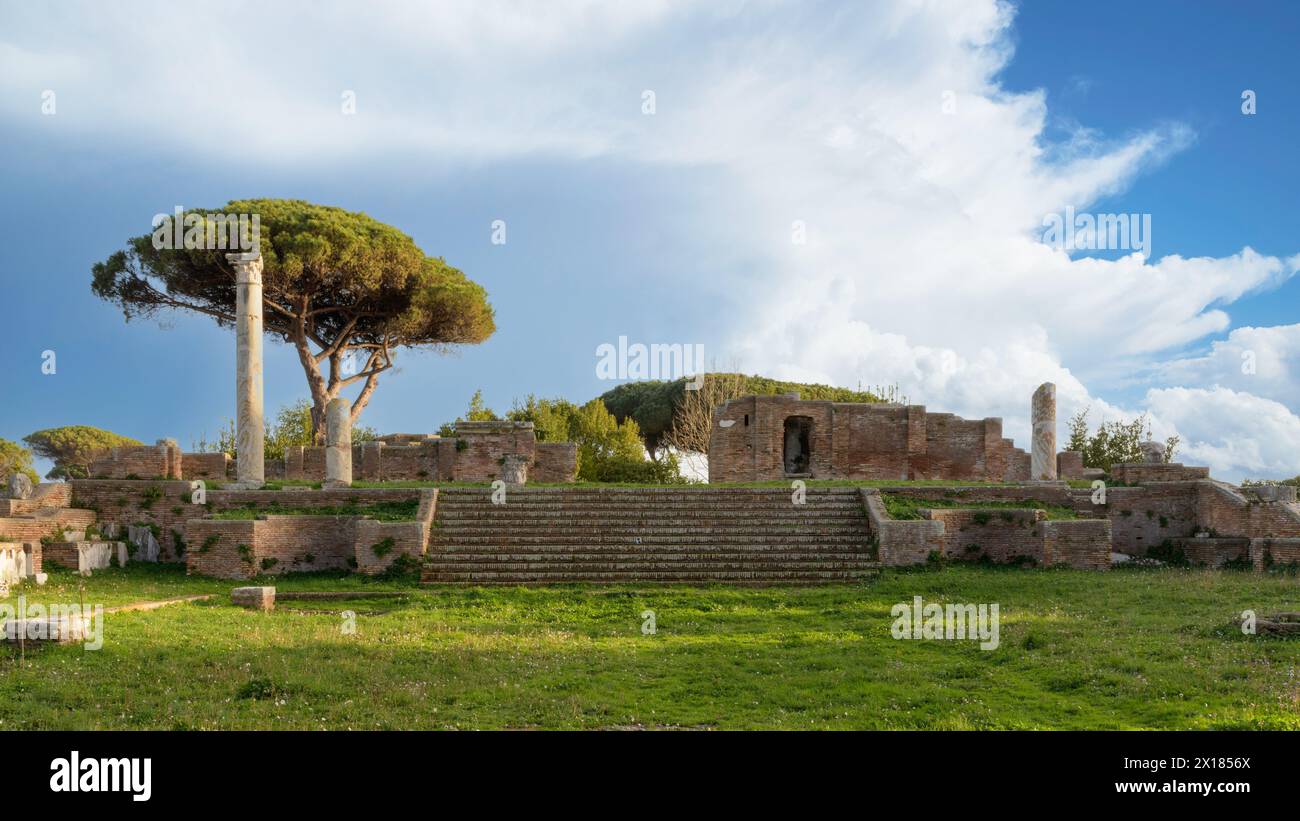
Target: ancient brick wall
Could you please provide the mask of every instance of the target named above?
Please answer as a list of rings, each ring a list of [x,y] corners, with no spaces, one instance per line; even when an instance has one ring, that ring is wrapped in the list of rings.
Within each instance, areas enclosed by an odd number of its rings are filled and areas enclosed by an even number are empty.
[[[96,513],[101,524],[111,524],[124,527],[133,524],[156,525],[158,529],[157,537],[161,550],[160,561],[176,561],[183,558],[185,523],[188,519],[206,514],[206,508],[189,504],[191,490],[189,481],[149,481],[88,479],[72,481],[72,501],[75,507],[89,509]]]
[[[256,572],[274,575],[291,572],[350,568],[354,560],[357,518],[349,516],[269,516],[255,521],[253,550],[255,558]],[[269,567],[263,563],[267,560],[275,562]]]
[[[1071,508],[1074,498],[1072,490],[1064,484],[1044,484],[1018,486],[1013,485],[1001,486],[937,486],[909,485],[897,489],[883,488],[883,493],[897,493],[911,498],[936,501],[1001,502],[1015,502],[1030,501]]]
[[[572,482],[576,480],[577,464],[577,444],[569,442],[538,442],[536,446],[534,463],[529,467],[528,478],[530,482],[559,483]]]
[[[920,479],[1020,480],[1028,476],[1028,455],[1003,438],[1001,419],[968,420],[949,414],[927,413],[923,406],[805,401],[789,396],[749,396],[729,401],[715,408],[709,446],[709,482],[759,481],[784,478],[786,423],[795,416],[811,420],[809,475],[821,479],[903,480]]]
[[[32,514],[39,510],[65,508],[71,505],[71,485],[64,482],[40,483],[34,490],[32,497],[27,499],[0,499],[0,517],[20,516]]]
[[[1293,566],[1300,565],[1300,538],[1263,538],[1250,540],[1250,554],[1255,571],[1263,571],[1280,566]]]
[[[181,453],[181,478],[187,479],[222,480],[227,478],[232,462],[228,454],[223,453]]]
[[[190,519],[185,526],[185,538],[189,546],[185,558],[187,573],[222,578],[248,578],[256,574],[254,549],[256,521],[252,520],[232,520]],[[241,551],[239,546],[246,546],[246,550]]]
[[[1131,485],[1173,481],[1189,481],[1209,478],[1209,467],[1186,466],[1176,463],[1139,463],[1137,464],[1118,464],[1111,466],[1110,475],[1118,482]]]
[[[418,522],[383,522],[363,519],[356,522],[354,554],[358,572],[371,575],[383,572],[400,556],[407,555],[419,559],[423,557],[427,545],[428,525]]]
[[[1075,451],[1065,451],[1057,454],[1057,470],[1059,479],[1075,479],[1084,477],[1084,467],[1083,454]]]
[[[186,556],[187,572],[221,578],[249,578],[259,575],[275,575],[292,572],[349,568],[354,558],[357,518],[348,516],[283,516],[269,515],[264,518],[249,520],[192,519],[186,523],[185,535],[189,546]]]
[[[1056,520],[1044,521],[1038,526],[1043,538],[1042,563],[1047,566],[1062,564],[1078,569],[1105,570],[1110,568],[1110,555],[1112,551],[1112,535],[1110,521],[1103,519],[1083,519],[1079,520]]]
[[[1109,487],[1106,495],[1107,505],[1101,506],[1091,504],[1091,491],[1077,491],[1078,507],[1093,516],[1105,517],[1110,523],[1115,551],[1134,555],[1145,555],[1150,548],[1159,546],[1165,541],[1189,536],[1196,530],[1198,517],[1198,494],[1195,482],[1169,482],[1140,487]]]
[[[319,489],[288,487],[280,490],[216,490],[207,492],[212,512],[219,512],[235,508],[252,507],[263,508],[275,503],[284,508],[337,507],[351,504],[364,505],[379,502],[403,502],[421,498],[421,490],[417,488],[351,488]]]
[[[1218,568],[1227,562],[1250,557],[1250,548],[1251,540],[1246,538],[1206,538],[1179,538],[1172,542],[1175,547],[1182,549],[1189,562],[1196,565],[1202,565]]]
[[[489,481],[500,476],[502,459],[508,455],[521,455],[533,463],[528,475],[537,481],[556,482],[573,481],[576,473],[576,446],[572,443],[536,443],[532,423],[494,422],[463,422],[457,424],[455,436],[446,437],[403,435],[391,441],[364,442],[353,447],[353,474],[357,481]],[[325,447],[291,447],[282,460],[267,459],[266,477],[316,482],[323,481],[325,474]]]
[[[944,527],[942,522],[930,520],[895,521],[889,517],[877,489],[861,488],[860,492],[867,515],[869,531],[877,547],[878,558],[884,566],[907,566],[925,562],[932,552],[941,552]]]
[[[1031,559],[1036,563],[1043,563],[1043,536],[1039,525],[1044,517],[1043,511],[1026,509],[954,509],[934,508],[927,511],[925,515],[929,520],[943,522],[942,553],[946,558],[957,560],[978,560],[986,557],[996,563],[1010,563],[1022,556]]]
[[[88,465],[89,477],[111,479],[179,479],[182,475],[182,456],[178,446],[169,439],[156,445],[111,448]]]

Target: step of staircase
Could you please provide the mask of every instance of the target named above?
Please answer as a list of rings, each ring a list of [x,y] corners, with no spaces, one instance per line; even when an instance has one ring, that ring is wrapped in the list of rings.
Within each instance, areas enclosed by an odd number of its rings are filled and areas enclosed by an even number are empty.
[[[440,494],[422,579],[425,584],[522,585],[566,583],[652,583],[769,585],[847,583],[871,577],[879,571],[870,546],[869,526],[856,488],[809,489],[804,504],[793,504],[790,491],[783,488],[526,488],[509,490],[505,504],[493,504],[490,489],[450,489]]]

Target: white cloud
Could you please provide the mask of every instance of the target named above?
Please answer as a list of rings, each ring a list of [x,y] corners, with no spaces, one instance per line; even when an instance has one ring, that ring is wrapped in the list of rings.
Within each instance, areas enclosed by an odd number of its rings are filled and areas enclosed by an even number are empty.
[[[1076,258],[1038,242],[1044,216],[1070,206],[1081,212],[1196,142],[1186,123],[1154,123],[1124,139],[1109,139],[1081,123],[1064,144],[1047,142],[1045,95],[1009,92],[997,78],[1010,57],[1013,8],[998,2],[876,3],[810,10],[800,3],[510,3],[477,1],[436,5],[316,3],[202,6],[168,3],[117,14],[103,6],[8,8],[0,45],[0,115],[23,128],[39,120],[40,89],[60,91],[58,135],[124,140],[254,163],[327,165],[340,157],[396,156],[423,163],[489,163],[502,158],[603,157],[616,162],[708,169],[732,186],[702,205],[694,223],[701,236],[747,250],[753,269],[717,272],[739,305],[727,328],[732,355],[748,370],[843,384],[897,382],[913,400],[972,416],[1003,415],[1007,433],[1026,443],[1028,397],[1038,382],[1057,381],[1063,416],[1086,405],[1104,415],[1124,412],[1098,397],[1118,389],[1155,384],[1146,401],[1160,429],[1184,433],[1187,453],[1231,470],[1294,472],[1300,421],[1281,404],[1300,400],[1294,366],[1300,327],[1238,329],[1200,358],[1179,352],[1231,327],[1225,307],[1246,294],[1274,287],[1296,272],[1300,259],[1265,256],[1247,248],[1224,258],[1184,258],[1162,243],[1162,213],[1153,214],[1153,257]],[[1247,346],[1258,353],[1256,377],[1232,373]],[[338,113],[343,89],[357,91],[358,116]],[[1274,420],[1267,426],[1237,425],[1234,414],[1247,412]],[[640,114],[644,89],[656,92],[656,115]],[[791,244],[794,220],[807,224],[807,245]]]
[[[1214,475],[1230,479],[1291,477],[1300,473],[1300,418],[1279,402],[1223,387],[1206,388],[1177,388],[1152,389],[1147,396],[1147,403],[1154,417],[1175,428],[1184,440],[1180,447],[1178,459],[1186,463],[1211,466]]]

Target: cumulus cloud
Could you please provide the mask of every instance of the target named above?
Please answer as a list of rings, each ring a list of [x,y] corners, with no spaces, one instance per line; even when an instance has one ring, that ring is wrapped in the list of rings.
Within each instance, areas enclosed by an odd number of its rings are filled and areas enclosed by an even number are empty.
[[[1042,91],[1011,93],[998,79],[1012,55],[1013,7],[993,0],[812,5],[789,2],[498,3],[369,4],[360,16],[353,4],[157,5],[125,15],[105,6],[9,8],[0,48],[0,117],[34,128],[42,88],[59,91],[61,135],[130,140],[254,163],[328,164],[340,157],[396,156],[423,163],[485,163],[514,158],[603,158],[612,162],[706,169],[726,187],[700,206],[692,224],[708,241],[747,249],[745,270],[718,270],[718,288],[736,302],[724,328],[726,353],[749,371],[849,385],[896,383],[915,401],[971,416],[1002,415],[1009,435],[1026,444],[1028,396],[1040,381],[1057,382],[1063,416],[1086,405],[1102,416],[1150,411],[1159,431],[1183,434],[1187,458],[1203,458],[1222,471],[1296,473],[1300,420],[1285,407],[1300,398],[1294,367],[1300,327],[1238,328],[1195,357],[1185,351],[1231,329],[1227,306],[1244,295],[1275,287],[1300,269],[1300,257],[1277,258],[1247,248],[1223,258],[1186,258],[1161,243],[1161,214],[1153,214],[1152,256],[1081,257],[1039,242],[1047,214],[1086,209],[1196,142],[1186,123],[1135,123],[1136,132],[1115,140],[1080,123],[1063,142],[1046,139],[1047,106]],[[1153,385],[1141,407],[1119,408],[1104,396]],[[340,93],[355,90],[359,116],[340,117]],[[1256,374],[1240,374],[1241,352],[1255,351]],[[641,113],[645,91],[655,94],[655,115]],[[1243,423],[1242,415],[1272,420],[1266,425]]]

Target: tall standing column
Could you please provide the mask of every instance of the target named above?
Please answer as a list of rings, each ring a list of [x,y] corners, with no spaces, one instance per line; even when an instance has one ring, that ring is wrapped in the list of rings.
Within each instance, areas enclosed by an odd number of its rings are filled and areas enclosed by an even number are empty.
[[[263,336],[262,258],[259,253],[246,254],[228,254],[227,259],[235,268],[237,276],[236,303],[236,411],[237,487],[251,489],[263,487],[265,479],[264,454],[263,362],[262,348]]]
[[[1032,432],[1031,467],[1031,481],[1057,480],[1056,447],[1056,386],[1049,382],[1041,385],[1033,394],[1031,410]]]
[[[347,399],[341,397],[329,400],[326,410],[326,473],[323,488],[350,487],[352,482],[352,451],[350,421],[351,410],[350,403]]]

